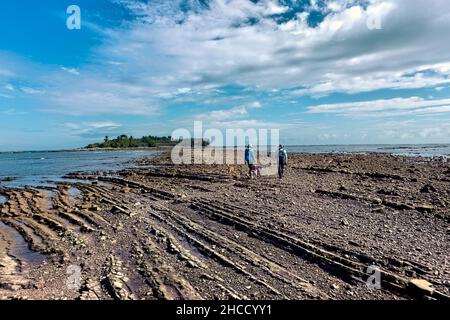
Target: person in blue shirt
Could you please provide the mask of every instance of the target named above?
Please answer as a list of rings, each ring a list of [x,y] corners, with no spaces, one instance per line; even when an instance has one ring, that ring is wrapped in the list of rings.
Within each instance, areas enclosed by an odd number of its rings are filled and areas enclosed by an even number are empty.
[[[245,164],[248,165],[249,165],[250,155],[250,145],[246,145],[245,152]]]
[[[278,170],[278,174],[280,179],[282,179],[284,176],[285,172],[285,168],[287,164],[287,153],[283,145],[280,145],[279,148],[279,155]]]
[[[254,151],[252,145],[247,145],[245,151],[245,162],[247,166],[248,164],[249,170],[249,176],[251,177],[252,170],[254,165],[256,165],[256,159]]]

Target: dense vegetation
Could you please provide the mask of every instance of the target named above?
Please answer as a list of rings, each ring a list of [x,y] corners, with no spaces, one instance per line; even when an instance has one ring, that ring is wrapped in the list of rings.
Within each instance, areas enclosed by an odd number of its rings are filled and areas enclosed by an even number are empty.
[[[140,138],[129,137],[126,135],[121,135],[114,139],[110,139],[107,135],[104,139],[104,142],[100,143],[89,144],[86,148],[90,149],[101,148],[139,148],[148,147],[169,146],[173,146],[179,143],[182,140],[173,140],[171,136],[163,137],[153,136],[151,135]],[[209,144],[207,141],[203,141],[201,145],[206,146]]]
[[[114,139],[109,139],[108,135],[104,138],[104,142],[100,143],[89,144],[86,148],[131,148],[148,147],[167,146],[171,146],[176,144],[180,141],[174,141],[170,136],[166,137],[149,136],[145,136],[141,138],[128,137],[127,135],[121,135]]]

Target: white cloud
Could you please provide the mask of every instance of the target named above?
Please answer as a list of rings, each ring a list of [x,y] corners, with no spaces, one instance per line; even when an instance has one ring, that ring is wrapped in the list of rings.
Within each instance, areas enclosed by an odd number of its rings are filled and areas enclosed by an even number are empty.
[[[29,87],[20,87],[21,91],[27,94],[33,95],[40,94],[44,93],[44,91],[37,89]]]
[[[98,138],[108,134],[113,133],[118,129],[122,127],[122,125],[118,123],[111,121],[101,121],[97,122],[86,122],[78,123],[68,122],[61,125],[69,131],[71,135],[79,136],[87,138]]]
[[[75,68],[73,68],[61,67],[61,71],[62,70],[73,75],[80,75],[80,72]]]
[[[10,71],[6,69],[0,68],[0,77],[6,77],[4,78],[10,77],[14,75],[13,72]]]
[[[281,6],[278,2],[279,1],[267,1],[266,3],[266,7],[264,11],[264,14],[269,15],[273,15],[285,13],[289,8],[285,6]]]
[[[200,6],[186,13],[175,10],[177,1],[170,6],[169,15],[162,15],[163,10],[157,10],[154,3],[145,4],[126,1],[142,17],[130,30],[115,35],[116,44],[104,48],[103,52],[111,61],[123,56],[135,68],[142,70],[157,70],[156,65],[166,70],[159,83],[168,86],[182,85],[190,87],[202,84],[220,85],[230,83],[238,83],[250,86],[258,86],[263,89],[275,88],[304,87],[296,94],[321,95],[336,92],[362,92],[384,89],[422,88],[450,83],[450,70],[444,66],[450,63],[450,45],[445,40],[450,21],[444,17],[450,8],[450,3],[445,0],[428,1],[418,0],[413,3],[407,0],[371,0],[365,9],[359,1],[327,1],[324,7],[314,0],[307,11],[280,25],[268,15],[268,8],[288,8],[275,1],[254,2],[242,0],[210,1],[207,10]],[[327,11],[327,17],[315,28],[309,26],[306,21],[310,10]],[[381,19],[383,30],[368,30],[367,20],[374,15]],[[251,25],[247,22],[251,17],[254,21]],[[148,56],[154,57],[150,62]]]
[[[317,114],[331,113],[345,115],[393,116],[412,115],[418,115],[438,113],[450,113],[450,99],[434,100],[427,100],[417,97],[412,97],[410,98],[397,98],[393,99],[355,102],[347,103],[325,104],[308,107],[306,113]]]
[[[150,115],[155,113],[154,108],[148,104],[144,99],[138,97],[134,98],[130,98],[116,93],[108,92],[86,91],[84,92],[74,93],[57,96],[53,100],[59,107],[44,109],[43,110],[66,114],[77,115],[102,114],[122,114],[145,115]]]
[[[23,111],[18,111],[14,108],[10,108],[5,110],[0,110],[0,114],[9,116],[24,115],[28,113]]]
[[[256,102],[251,103],[234,107],[230,109],[222,110],[217,110],[209,112],[205,114],[200,114],[195,117],[198,121],[199,120],[218,123],[217,122],[240,118],[244,117],[249,115],[249,110],[254,109],[258,109],[262,107],[261,103],[256,101]]]
[[[268,121],[253,119],[246,119],[245,120],[241,120],[219,121],[215,121],[211,122],[208,126],[213,128],[224,129],[241,129],[245,130],[250,129],[280,129],[280,123]]]
[[[4,87],[5,89],[12,92],[16,90],[15,89],[14,86],[10,84],[6,84]]]
[[[440,142],[447,143],[450,136],[450,124],[444,118],[442,122],[434,119],[421,119],[421,121],[407,120],[399,122],[397,121],[378,125],[373,128],[376,135],[385,141],[407,142],[410,141],[419,141],[423,143],[438,143]]]
[[[450,136],[450,126],[446,125],[448,126],[441,126],[421,129],[418,133],[419,136],[426,139],[434,139],[439,138],[437,139],[445,138],[449,138]]]
[[[392,109],[407,109],[424,107],[433,106],[439,106],[447,104],[450,104],[450,99],[434,100],[426,100],[422,98],[416,97],[412,97],[410,98],[400,98],[381,100],[346,103],[327,104],[315,106],[309,108],[311,113],[316,113],[333,111],[337,112],[360,111],[380,111]]]
[[[291,20],[279,22],[274,15],[289,12],[288,1],[211,0],[207,6],[198,1],[188,1],[191,10],[183,12],[179,9],[181,1],[153,1],[149,3],[130,0],[125,1],[115,0],[128,6],[139,18],[122,28],[100,30],[106,41],[95,50],[95,63],[77,68],[62,67],[51,71],[40,66],[16,63],[17,59],[0,57],[1,64],[15,67],[10,70],[0,69],[0,76],[27,75],[33,70],[29,77],[42,85],[46,94],[41,94],[38,102],[42,110],[77,115],[112,114],[153,115],[160,111],[167,101],[202,103],[215,100],[217,87],[234,84],[282,96],[282,89],[290,89],[293,95],[323,96],[335,92],[357,93],[383,89],[414,89],[428,87],[444,87],[450,83],[450,41],[445,41],[450,25],[447,13],[450,9],[450,2],[446,0],[427,1],[423,0],[380,0],[360,1],[356,0],[312,1],[305,11],[292,16]],[[248,107],[205,113],[205,117],[228,119],[235,117],[248,117]],[[328,14],[315,28],[308,24],[309,15],[313,9]],[[367,19],[374,14],[381,18],[382,30],[368,30]],[[32,94],[43,93],[24,80],[21,92]],[[439,112],[435,107],[421,113]]]

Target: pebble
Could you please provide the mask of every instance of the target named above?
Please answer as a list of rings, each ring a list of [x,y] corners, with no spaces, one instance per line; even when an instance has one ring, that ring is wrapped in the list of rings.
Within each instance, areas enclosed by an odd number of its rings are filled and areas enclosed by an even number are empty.
[[[339,285],[335,284],[333,284],[331,285],[332,289],[337,290],[340,288]]]

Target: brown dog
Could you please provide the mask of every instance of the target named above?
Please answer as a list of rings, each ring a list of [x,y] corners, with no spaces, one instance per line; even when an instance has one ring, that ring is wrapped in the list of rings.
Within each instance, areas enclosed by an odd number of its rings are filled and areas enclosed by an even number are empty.
[[[236,171],[236,166],[234,165],[227,165],[227,170],[229,174],[234,174]]]
[[[272,165],[270,164],[266,165],[254,164],[256,165],[251,165],[250,170],[250,179],[253,179],[255,176],[256,178],[261,176],[261,170],[265,168],[268,168]]]

